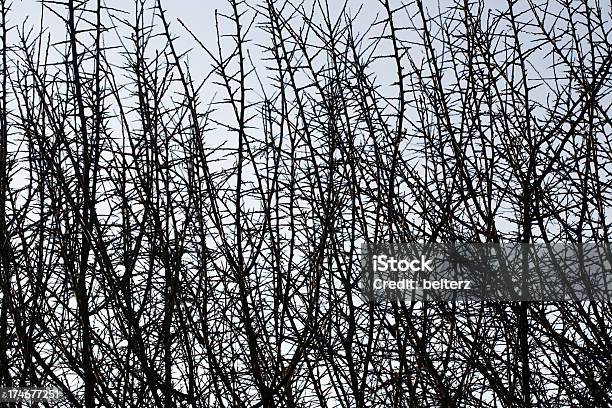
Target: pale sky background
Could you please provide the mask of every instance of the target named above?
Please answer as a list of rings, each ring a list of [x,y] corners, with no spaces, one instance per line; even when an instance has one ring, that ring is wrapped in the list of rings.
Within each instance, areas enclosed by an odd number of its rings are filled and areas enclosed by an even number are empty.
[[[231,6],[227,0],[162,0],[162,5],[165,10],[171,33],[177,37],[175,44],[179,53],[189,50],[188,59],[190,72],[196,83],[207,75],[211,70],[211,60],[192,37],[178,22],[179,18],[199,40],[216,51],[215,10],[222,14],[231,14]],[[9,25],[13,27],[22,25],[26,20],[25,31],[34,28],[34,32],[40,32],[41,3],[37,0],[13,0],[11,12],[9,14]],[[355,15],[360,8],[359,16],[352,23],[355,33],[366,31],[372,22],[383,18],[376,16],[385,14],[378,0],[349,0],[347,9]],[[270,44],[269,36],[258,27],[256,22],[250,30],[248,37],[251,42],[247,45],[251,57],[264,81],[266,74],[262,68],[271,62],[262,62],[260,58],[264,57],[258,44]],[[66,34],[65,25],[59,17],[45,9],[43,25],[47,33],[51,35],[52,42],[62,41]],[[131,0],[103,0],[103,4],[114,9],[125,11],[124,18],[135,18],[135,2]],[[389,79],[382,82],[388,86],[394,81],[395,69],[384,60],[378,68],[374,67],[379,77],[389,74]],[[108,32],[103,36],[107,46],[119,45],[116,33]],[[332,0],[328,4],[332,15],[336,15],[345,2]],[[227,21],[220,20],[221,34],[233,33],[234,27]],[[67,15],[66,7],[58,4],[51,4],[52,9]],[[309,10],[314,0],[295,1],[294,4],[302,4]],[[254,13],[249,11],[241,21],[246,27]],[[266,2],[258,1],[247,1],[249,7],[258,7]],[[16,40],[17,35],[14,28],[9,33],[9,43]],[[119,34],[125,37],[127,33],[125,26],[118,25]],[[212,98],[220,89],[211,90],[202,93]],[[157,0],[147,0],[146,4],[149,8],[157,4]],[[155,21],[157,32],[161,29],[161,21],[157,17]],[[229,41],[224,51],[225,55],[232,49]],[[123,58],[118,56],[118,63],[124,62]],[[89,0],[88,4],[93,6],[96,2]],[[443,0],[442,4],[449,4],[449,0]],[[163,45],[160,38],[159,49]],[[238,7],[244,11],[243,4]],[[103,14],[102,19],[108,21]],[[93,14],[86,17],[94,18]],[[284,2],[278,2],[279,7]],[[150,46],[150,51],[155,50]]]
[[[222,14],[230,14],[231,10],[229,2],[225,0],[162,0],[162,4],[166,12],[172,34],[178,37],[176,44],[179,52],[191,49],[188,55],[191,73],[197,83],[198,75],[205,76],[211,69],[211,61],[178,21],[182,20],[185,24],[201,42],[214,48],[216,43],[215,10]],[[385,11],[378,0],[347,0],[347,9],[352,15],[359,14],[352,23],[355,34],[365,32],[372,22],[384,19]],[[40,28],[41,2],[37,0],[13,0],[9,21],[10,26],[21,25],[27,17],[26,30],[33,27],[37,32]],[[267,62],[260,61],[261,49],[257,44],[270,44],[269,36],[255,24],[251,29],[248,37],[251,41],[248,46],[256,67],[260,70]],[[381,85],[395,87],[392,82],[396,81],[394,65],[385,60],[369,67],[380,80]],[[46,10],[43,25],[54,41],[60,41],[65,37],[65,24],[56,16]],[[103,0],[103,4],[114,9],[125,11],[125,18],[134,18],[135,2],[131,0]],[[428,15],[436,16],[439,9],[443,10],[455,3],[451,0],[423,1]],[[394,14],[396,27],[403,27],[410,24],[403,10]],[[403,41],[420,41],[412,30],[400,30],[399,35]],[[330,10],[333,17],[343,7],[344,1],[328,0]],[[507,8],[506,1],[484,0],[485,8]],[[106,46],[117,45],[117,37],[115,33],[105,33]],[[410,49],[410,54],[418,60],[424,56],[421,47],[417,45]],[[233,27],[226,21],[221,23],[222,34],[232,33]],[[315,0],[292,1],[292,4],[303,4],[308,11]],[[259,7],[266,2],[254,0],[245,2],[251,7]],[[67,14],[66,8],[58,4],[51,4],[52,9]],[[393,8],[397,8],[406,2],[395,0],[390,2]],[[384,47],[390,46],[384,41],[379,46],[379,54],[386,52]],[[247,25],[253,13],[251,11],[243,19],[243,24]],[[15,40],[16,34],[13,29],[9,34],[9,43]],[[146,4],[149,8],[157,4],[157,0],[147,0]],[[517,11],[525,7],[527,2],[520,2],[516,7]],[[119,27],[119,34],[126,36],[125,27]],[[412,12],[416,11],[416,5],[412,4],[407,8]],[[275,2],[279,8],[286,2],[284,0]],[[528,61],[537,65],[539,61],[536,57]],[[93,6],[96,2],[89,0],[88,4]],[[483,15],[483,24],[486,24],[486,15]],[[315,16],[314,21],[323,22]],[[159,19],[155,19],[155,24],[160,24]],[[371,37],[377,33],[373,30]],[[243,3],[240,8],[245,8]]]
[[[171,32],[179,38],[175,44],[179,53],[192,49],[188,56],[190,73],[197,85],[211,70],[211,60],[178,22],[180,18],[201,42],[214,49],[216,42],[215,19],[215,10],[228,15],[231,9],[229,3],[224,0],[203,1],[189,0],[166,0],[161,3],[166,10]],[[384,11],[378,0],[349,0],[347,9],[354,15],[363,6],[358,17],[352,24],[355,33],[364,33],[372,22],[384,19]],[[36,0],[13,0],[9,21],[10,26],[20,25],[27,18],[25,29],[33,28],[36,33],[40,28],[41,3]],[[395,65],[387,59],[381,59],[367,67],[376,75],[382,95],[396,96],[397,92]],[[248,37],[251,41],[247,46],[261,79],[265,82],[267,73],[264,68],[271,62],[262,60],[263,55],[258,44],[270,44],[269,36],[254,24]],[[538,75],[550,76],[550,58],[543,54],[549,51],[542,51],[539,56],[536,52],[528,59],[531,80],[541,80]],[[46,10],[43,25],[51,36],[53,42],[60,42],[65,38],[66,28],[60,18]],[[112,8],[125,11],[125,17],[133,19],[136,4],[131,0],[106,0],[104,4]],[[224,90],[218,86],[207,84],[200,96],[204,104],[214,99],[225,98]],[[448,0],[424,2],[429,15],[436,16],[438,8],[445,9],[454,2]],[[118,45],[119,38],[124,38],[129,34],[124,25],[119,31],[119,36],[114,33],[105,34],[106,46]],[[236,136],[227,131],[215,132],[206,141],[212,145]],[[262,102],[255,78],[251,77],[249,81],[254,90],[247,95],[248,102]],[[215,113],[215,120],[226,123],[232,120],[231,113],[220,106]],[[417,44],[408,51],[416,61],[424,57],[422,47]],[[545,100],[548,91],[544,86],[531,91],[531,96]],[[414,31],[402,30],[399,34],[404,41],[418,40]],[[345,2],[328,0],[332,15],[336,15]],[[383,41],[376,51],[378,55],[390,54],[389,41]],[[408,25],[405,13],[397,12],[396,28]],[[507,3],[490,0],[484,3],[489,7],[507,8]],[[232,33],[235,28],[226,21],[221,26],[222,34]],[[526,44],[533,38],[527,29],[520,33]],[[14,28],[9,34],[9,44],[17,38]],[[64,5],[54,4],[53,9],[66,13]],[[526,2],[520,1],[516,7],[518,13],[526,6]],[[242,21],[245,26],[253,14],[251,11]],[[303,3],[306,10],[312,4],[313,0],[307,0]],[[160,20],[155,18],[156,32],[160,30]],[[225,55],[231,48],[231,40],[226,44]],[[481,20],[481,24],[487,24],[486,11]],[[146,2],[149,7],[156,5],[156,1],[150,0]],[[399,1],[392,1],[393,6],[398,7],[403,3]],[[126,63],[116,54],[118,64]],[[265,3],[257,0],[255,6]],[[159,38],[159,45],[163,45],[163,39]],[[280,7],[285,1],[275,3]],[[411,4],[410,9],[414,11],[415,5]],[[370,37],[379,33],[374,30]],[[537,76],[533,67],[540,71]],[[155,51],[153,45],[148,52]],[[529,15],[519,17],[529,19]],[[296,0],[294,4],[301,4]]]

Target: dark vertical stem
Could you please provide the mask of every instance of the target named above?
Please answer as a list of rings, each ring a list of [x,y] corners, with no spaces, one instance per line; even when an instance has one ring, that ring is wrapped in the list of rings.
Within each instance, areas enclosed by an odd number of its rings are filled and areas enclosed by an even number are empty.
[[[5,385],[12,384],[9,359],[7,352],[8,347],[11,343],[8,337],[8,321],[11,292],[11,250],[6,215],[8,185],[7,168],[8,131],[7,106],[7,80],[8,76],[7,59],[7,32],[6,19],[8,11],[6,1],[0,1],[1,37],[2,42],[0,52],[2,53],[1,61],[0,118],[0,263],[1,267],[0,276],[1,293],[2,299],[0,306],[0,344],[5,345],[0,348],[0,377]]]
[[[80,185],[83,197],[82,215],[74,214],[82,217],[83,222],[81,236],[81,246],[79,267],[77,271],[77,283],[76,292],[80,321],[82,328],[82,360],[85,390],[84,395],[84,405],[88,408],[93,408],[95,404],[95,376],[93,366],[93,356],[90,321],[89,316],[87,277],[89,266],[89,258],[91,246],[90,237],[92,230],[92,224],[91,220],[93,207],[90,192],[90,170],[91,165],[89,137],[87,127],[87,120],[79,66],[79,57],[77,45],[77,32],[75,18],[75,5],[74,0],[68,0],[68,17],[67,21],[69,33],[69,40],[71,51],[71,63],[74,91],[74,96],[77,109],[77,118],[79,122],[82,145],[82,166]]]

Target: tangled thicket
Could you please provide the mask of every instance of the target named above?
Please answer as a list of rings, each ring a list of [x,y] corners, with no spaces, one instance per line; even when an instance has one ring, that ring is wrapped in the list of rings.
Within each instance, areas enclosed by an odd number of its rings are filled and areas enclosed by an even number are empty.
[[[192,27],[168,16],[159,0],[137,0],[112,7],[99,0],[42,1],[43,21],[11,24],[9,1],[0,0],[1,32],[0,247],[1,254],[0,383],[4,386],[55,385],[65,393],[64,407],[443,407],[612,406],[611,303],[368,303],[359,295],[359,250],[362,242],[436,241],[441,242],[607,242],[612,224],[611,3],[558,0],[403,2],[394,0],[341,2],[278,0],[220,3],[210,26]],[[63,32],[43,29],[50,19],[62,22]],[[195,54],[209,63],[191,66]]]

